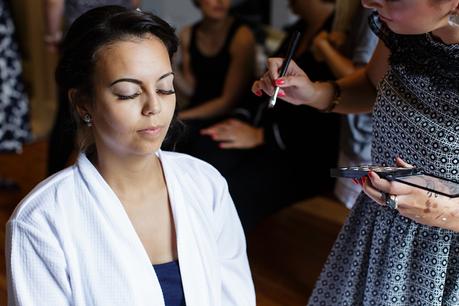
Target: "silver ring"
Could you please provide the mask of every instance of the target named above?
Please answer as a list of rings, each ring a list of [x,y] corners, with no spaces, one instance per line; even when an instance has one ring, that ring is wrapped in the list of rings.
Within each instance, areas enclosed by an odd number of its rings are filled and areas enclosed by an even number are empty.
[[[388,194],[386,192],[380,191],[380,193],[382,201],[383,202],[385,203],[388,196]]]
[[[398,202],[397,195],[392,195],[386,194],[386,197],[385,202],[387,206],[391,208],[396,210],[398,207]]]

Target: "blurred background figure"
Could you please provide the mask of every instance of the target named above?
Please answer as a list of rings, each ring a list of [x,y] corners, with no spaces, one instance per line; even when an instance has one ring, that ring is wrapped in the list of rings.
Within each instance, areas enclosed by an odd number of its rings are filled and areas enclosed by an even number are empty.
[[[0,153],[11,152],[17,153],[21,152],[23,143],[30,138],[30,134],[28,112],[28,101],[23,82],[21,78],[22,68],[20,55],[15,35],[15,27],[12,19],[7,1],[0,0]],[[18,188],[17,184],[13,181],[2,177],[0,171],[0,189],[14,190]]]
[[[185,122],[187,132],[178,146],[177,150],[197,157],[212,163],[209,152],[213,152],[216,148],[215,144],[199,134],[199,130],[208,126],[228,116],[245,97],[250,97],[249,88],[254,77],[255,49],[255,39],[251,29],[239,19],[229,14],[230,6],[230,0],[198,0],[193,2],[202,14],[202,19],[190,26],[185,27],[180,34],[181,45],[180,49],[182,57],[177,77],[176,86],[179,91],[188,93],[189,99],[187,104],[179,113],[179,118]],[[226,158],[221,156],[222,161]]]
[[[279,100],[274,109],[267,109],[267,96],[265,96],[260,98],[257,105],[252,100],[244,104],[244,109],[239,109],[231,119],[222,121],[201,131],[218,144],[221,149],[213,152],[216,156],[226,155],[223,164],[213,161],[215,166],[223,172],[229,183],[230,189],[244,225],[248,228],[255,224],[260,218],[301,199],[324,193],[331,194],[335,181],[329,177],[329,169],[336,165],[338,148],[340,115],[334,114],[326,114],[309,107],[296,107]],[[302,33],[298,47],[293,59],[309,73],[312,80],[327,80],[335,78],[325,63],[316,61],[310,49],[315,36],[322,31],[331,31],[334,17],[334,7],[333,2],[321,0],[302,1],[298,0],[289,0],[289,7],[300,19],[286,29],[288,34],[274,56],[285,57],[291,36],[297,30]]]
[[[98,6],[111,5],[120,5],[129,8],[139,7],[140,0],[44,0],[45,8],[45,21],[46,33],[44,38],[47,48],[50,52],[57,52],[63,35],[63,31],[65,32],[75,19],[87,11]],[[66,167],[70,157],[75,148],[76,128],[71,117],[69,109],[70,106],[66,104],[66,99],[62,97],[58,97],[59,103],[54,125],[51,132],[49,140],[47,171],[48,176]]]
[[[335,78],[342,78],[355,72],[355,70],[363,68],[370,60],[376,47],[378,40],[376,36],[370,29],[368,19],[372,11],[363,7],[358,0],[337,0],[337,6],[332,31],[322,31],[314,40],[313,47],[314,53],[317,59],[325,62],[333,73]],[[354,165],[371,164],[371,139],[372,125],[371,114],[350,114],[342,116],[338,165]],[[349,208],[354,204],[361,190],[360,186],[347,179],[339,178],[336,183],[334,192],[338,199]]]

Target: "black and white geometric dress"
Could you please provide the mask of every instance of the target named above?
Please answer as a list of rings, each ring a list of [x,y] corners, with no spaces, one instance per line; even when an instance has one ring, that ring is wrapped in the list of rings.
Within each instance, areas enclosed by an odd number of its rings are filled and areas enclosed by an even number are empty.
[[[393,305],[446,306],[459,305],[459,233],[439,228],[422,225],[400,215],[397,210],[378,205],[365,195],[361,193],[336,241],[309,301],[309,305]],[[391,51],[389,70],[379,85],[377,98],[373,113],[373,128],[372,159],[375,164],[393,165],[395,156],[399,156],[427,172],[459,182],[459,44],[447,45],[437,40],[431,34],[404,36],[393,33],[374,15],[370,20],[371,27]]]
[[[21,78],[22,68],[17,44],[14,35],[14,27],[8,6],[5,0],[0,0],[0,152],[17,152],[21,151],[23,143],[29,138],[30,134],[28,120],[28,101]]]

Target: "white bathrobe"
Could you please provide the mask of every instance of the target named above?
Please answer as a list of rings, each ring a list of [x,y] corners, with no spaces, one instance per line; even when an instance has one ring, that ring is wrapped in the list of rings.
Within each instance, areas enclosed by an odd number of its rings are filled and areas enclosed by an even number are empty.
[[[9,305],[39,306],[94,306],[164,306],[164,301],[161,288],[149,258],[124,209],[120,200],[83,153],[75,165],[62,171],[38,185],[20,204],[7,224],[7,261]],[[183,154],[159,151],[158,155],[163,166],[176,229],[178,255],[184,292],[187,306],[255,306],[255,293],[247,259],[244,234],[236,211],[223,177],[207,163]],[[153,215],[150,222],[156,222]]]

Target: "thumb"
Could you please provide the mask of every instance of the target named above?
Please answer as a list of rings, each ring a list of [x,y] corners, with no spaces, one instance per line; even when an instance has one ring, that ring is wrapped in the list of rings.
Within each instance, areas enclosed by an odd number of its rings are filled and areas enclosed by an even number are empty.
[[[400,167],[408,168],[412,168],[414,167],[410,164],[409,164],[403,160],[399,157],[396,157],[396,165]]]

